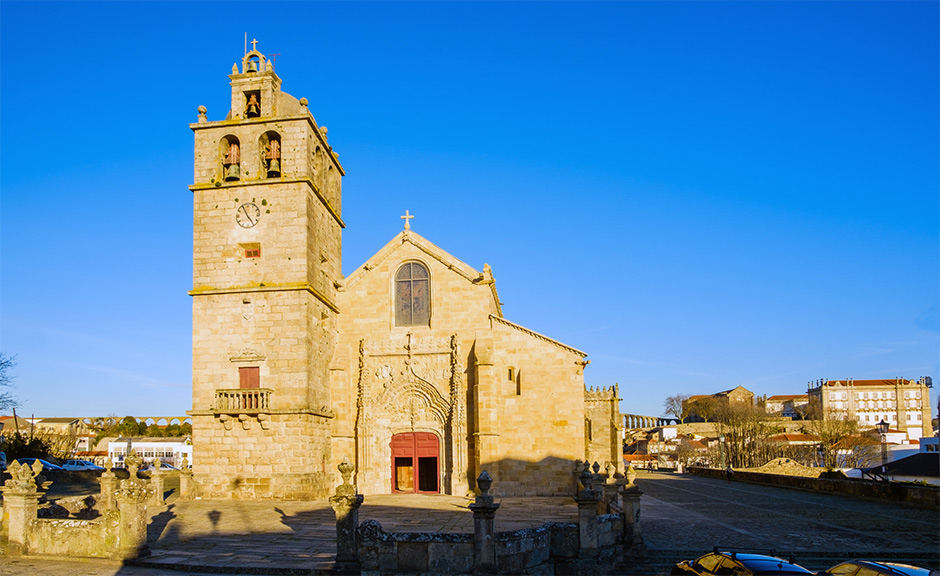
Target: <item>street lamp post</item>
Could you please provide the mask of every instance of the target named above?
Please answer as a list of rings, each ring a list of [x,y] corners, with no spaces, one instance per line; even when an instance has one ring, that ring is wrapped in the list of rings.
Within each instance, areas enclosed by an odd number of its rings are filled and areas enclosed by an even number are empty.
[[[888,459],[887,458],[887,451],[886,436],[890,425],[882,419],[876,426],[877,429],[881,437],[881,454],[882,458],[881,473],[884,480],[888,480],[886,469]]]

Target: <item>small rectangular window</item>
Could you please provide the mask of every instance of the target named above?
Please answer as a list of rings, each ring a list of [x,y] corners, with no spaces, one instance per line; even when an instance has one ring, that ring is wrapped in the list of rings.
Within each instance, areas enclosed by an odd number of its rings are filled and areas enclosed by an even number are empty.
[[[261,251],[259,247],[255,249],[246,249],[245,252],[245,258],[260,258]]]
[[[260,367],[240,367],[239,372],[240,388],[245,389],[260,388]]]

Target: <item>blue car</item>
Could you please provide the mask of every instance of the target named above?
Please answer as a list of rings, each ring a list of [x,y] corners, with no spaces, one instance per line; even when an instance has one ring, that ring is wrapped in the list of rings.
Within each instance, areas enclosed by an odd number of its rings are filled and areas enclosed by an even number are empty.
[[[15,461],[21,464],[26,464],[31,467],[36,460],[39,460],[43,467],[43,470],[63,470],[63,468],[59,466],[42,459],[32,458],[20,458]]]
[[[822,576],[940,576],[940,572],[917,567],[909,565],[890,562],[880,562],[861,560],[853,560],[838,564],[818,574]]]
[[[805,575],[814,573],[798,565],[774,556],[769,555],[720,551],[716,549],[713,553],[702,556],[693,561],[684,561],[676,564],[671,573],[673,575],[683,575],[692,574],[700,576],[792,576]]]

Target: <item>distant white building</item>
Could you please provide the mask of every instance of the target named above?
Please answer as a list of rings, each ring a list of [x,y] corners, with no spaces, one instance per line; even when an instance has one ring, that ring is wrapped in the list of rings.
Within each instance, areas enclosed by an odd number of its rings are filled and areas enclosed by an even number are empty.
[[[125,458],[128,452],[129,446],[143,459],[144,463],[149,463],[158,457],[162,462],[180,468],[184,454],[191,466],[193,455],[193,447],[190,437],[172,437],[168,438],[146,437],[138,438],[119,438],[108,443],[108,456],[115,467],[123,467]]]

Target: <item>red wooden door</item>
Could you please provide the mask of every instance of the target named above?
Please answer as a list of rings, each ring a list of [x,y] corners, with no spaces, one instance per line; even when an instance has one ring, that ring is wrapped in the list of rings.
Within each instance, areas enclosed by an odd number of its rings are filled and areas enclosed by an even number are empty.
[[[435,434],[422,432],[396,434],[391,438],[392,492],[429,493],[439,493],[439,440]]]

